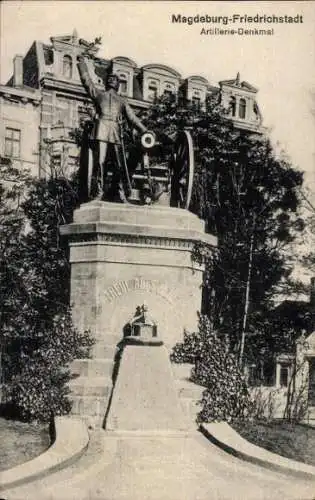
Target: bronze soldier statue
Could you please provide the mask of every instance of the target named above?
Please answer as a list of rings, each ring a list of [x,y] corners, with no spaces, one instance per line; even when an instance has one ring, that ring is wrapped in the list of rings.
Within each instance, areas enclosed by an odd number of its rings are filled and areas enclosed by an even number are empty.
[[[93,127],[90,138],[93,144],[92,150],[93,154],[93,171],[94,181],[96,185],[93,193],[91,187],[91,181],[88,187],[88,198],[97,199],[101,200],[105,198],[105,185],[108,172],[108,158],[111,148],[113,151],[116,172],[113,173],[118,176],[119,195],[120,201],[126,203],[127,199],[130,194],[130,182],[125,158],[123,149],[122,136],[122,120],[125,118],[130,126],[136,129],[142,133],[146,132],[146,128],[137,117],[125,99],[118,95],[119,79],[117,75],[113,74],[109,74],[106,80],[105,89],[101,90],[97,88],[91,78],[86,60],[86,56],[82,55],[78,58],[78,67],[82,83],[95,104],[96,115],[93,121]]]

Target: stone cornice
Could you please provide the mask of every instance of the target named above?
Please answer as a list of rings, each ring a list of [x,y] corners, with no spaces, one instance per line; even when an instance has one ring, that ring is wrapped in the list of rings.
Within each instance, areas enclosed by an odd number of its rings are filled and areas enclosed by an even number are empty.
[[[41,100],[41,93],[37,90],[33,91],[22,87],[20,88],[12,87],[8,86],[0,85],[0,95],[5,99],[11,101],[18,101],[24,104],[31,103],[36,106],[40,104]]]
[[[249,121],[238,119],[233,117],[229,117],[231,121],[232,121],[235,128],[252,132],[256,133],[260,135],[265,133],[267,132],[267,128],[262,126],[260,123],[249,122]]]
[[[41,78],[41,84],[42,88],[60,91],[77,95],[85,99],[91,100],[83,86],[83,85],[70,82],[62,81],[46,75]],[[137,99],[127,97],[126,99],[132,107],[148,109],[153,103]]]
[[[62,236],[67,236],[72,244],[89,243],[94,243],[107,244],[111,245],[116,244],[120,246],[130,246],[153,247],[163,249],[191,250],[198,241],[202,241],[214,247],[216,246],[216,238],[210,235],[193,234],[189,237],[188,235],[179,237],[169,235],[167,236],[162,236],[151,234],[133,234],[110,232],[101,232],[85,231],[83,230],[79,232],[73,231],[74,228],[72,224],[71,226],[61,226],[60,231]]]
[[[86,243],[90,242],[93,243],[97,242],[105,244],[112,244],[132,246],[150,246],[167,249],[191,249],[194,244],[194,241],[184,240],[173,238],[167,238],[142,235],[114,234],[96,233],[98,234],[84,233],[72,234],[69,239],[71,243],[78,244],[83,242]]]
[[[72,82],[64,81],[61,80],[48,75],[43,75],[41,79],[40,78],[40,83],[42,88],[68,92],[72,94],[76,94],[82,97],[86,98],[88,95],[82,84],[78,83],[76,84]]]

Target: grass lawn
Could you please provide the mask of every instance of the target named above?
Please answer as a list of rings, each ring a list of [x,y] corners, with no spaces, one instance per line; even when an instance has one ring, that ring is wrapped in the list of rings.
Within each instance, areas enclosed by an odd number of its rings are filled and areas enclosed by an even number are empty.
[[[48,448],[50,444],[50,438],[47,424],[31,424],[0,418],[0,470],[4,470],[12,467],[34,458]]]
[[[307,426],[295,424],[291,424],[281,421],[274,421],[269,423],[262,422],[256,423],[233,423],[232,426],[241,436],[250,442],[285,457],[289,458],[315,466],[315,429]]]

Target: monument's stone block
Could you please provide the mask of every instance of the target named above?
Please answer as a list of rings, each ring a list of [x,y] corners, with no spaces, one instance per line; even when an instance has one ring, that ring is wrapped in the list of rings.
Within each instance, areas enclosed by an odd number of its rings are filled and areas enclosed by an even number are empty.
[[[92,201],[81,206],[74,214],[74,222],[61,228],[62,234],[68,237],[70,246],[71,276],[71,298],[74,322],[80,330],[89,329],[99,342],[112,344],[121,340],[124,328],[138,304],[146,303],[156,319],[165,344],[169,348],[182,339],[183,329],[192,330],[196,328],[197,313],[200,309],[201,300],[202,268],[192,261],[191,254],[196,242],[203,241],[212,246],[216,246],[216,240],[213,236],[204,234],[204,223],[196,216],[186,210],[161,206],[139,206]]]
[[[170,430],[183,431],[189,429],[189,423],[184,413],[175,384],[168,353],[164,345],[142,345],[126,345],[123,351],[117,379],[114,389],[111,404],[106,422],[106,429],[116,431],[127,431]]]

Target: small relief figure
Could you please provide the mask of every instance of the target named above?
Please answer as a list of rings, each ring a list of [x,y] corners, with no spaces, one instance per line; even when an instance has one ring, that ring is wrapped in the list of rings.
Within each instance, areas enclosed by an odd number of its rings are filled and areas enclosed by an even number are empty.
[[[92,147],[90,151],[92,158],[92,168],[91,165],[91,158],[86,158],[87,165],[86,166],[90,171],[87,177],[87,198],[102,200],[106,199],[106,183],[109,167],[109,160],[113,159],[113,176],[118,182],[119,195],[120,201],[126,203],[131,190],[131,185],[123,147],[122,128],[122,123],[125,118],[131,127],[142,133],[146,132],[146,128],[135,114],[128,103],[118,94],[119,82],[119,77],[115,74],[108,74],[106,80],[104,89],[98,88],[93,81],[89,71],[88,57],[92,57],[88,52],[78,57],[78,67],[81,80],[93,102],[95,107],[95,115],[92,121],[92,127],[88,132]]]
[[[135,313],[132,319],[125,325],[124,330],[124,337],[140,337],[153,338],[157,337],[157,324],[155,320],[149,315],[148,311],[148,307],[145,303],[140,306],[137,306]]]

